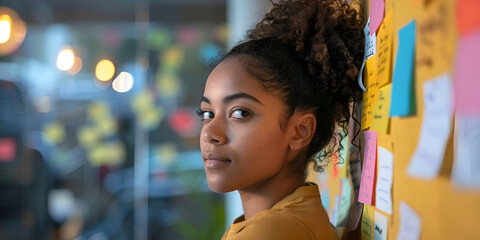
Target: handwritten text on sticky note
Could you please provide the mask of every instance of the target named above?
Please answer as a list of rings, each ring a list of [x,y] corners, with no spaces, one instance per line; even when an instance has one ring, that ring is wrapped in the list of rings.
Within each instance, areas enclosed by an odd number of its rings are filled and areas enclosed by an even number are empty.
[[[384,215],[376,211],[375,210],[374,219],[374,240],[387,240],[387,234],[388,222],[388,218]]]
[[[362,235],[361,239],[364,240],[373,240],[374,234],[374,210],[372,207],[365,204],[364,206],[361,223],[362,223],[361,228]]]
[[[358,201],[366,204],[371,205],[372,196],[375,170],[376,155],[377,141],[377,135],[375,131],[364,131],[365,141],[364,159],[363,163],[361,183]]]
[[[384,19],[380,27],[379,28],[377,40],[377,77],[379,86],[382,86],[390,82],[391,82],[392,57],[393,35],[393,10],[390,10]]]
[[[375,104],[373,108],[373,112],[370,129],[381,133],[388,134],[389,115],[391,96],[391,84],[388,84],[378,90],[377,97]]]
[[[392,178],[393,172],[393,153],[384,148],[378,145],[378,173],[376,187],[376,199],[375,203],[377,208],[389,214],[392,214],[392,204],[391,191],[393,176]]]

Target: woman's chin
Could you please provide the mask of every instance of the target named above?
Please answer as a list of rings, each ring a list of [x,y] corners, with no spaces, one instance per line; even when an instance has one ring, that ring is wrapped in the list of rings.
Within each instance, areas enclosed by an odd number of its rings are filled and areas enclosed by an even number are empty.
[[[211,181],[207,179],[207,182],[209,187],[213,192],[220,193],[225,193],[237,190],[233,187],[226,184],[226,182],[216,181]]]

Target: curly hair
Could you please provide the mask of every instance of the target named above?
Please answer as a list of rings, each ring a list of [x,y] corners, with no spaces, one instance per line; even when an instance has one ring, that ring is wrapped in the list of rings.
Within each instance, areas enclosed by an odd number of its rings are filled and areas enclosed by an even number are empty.
[[[269,91],[278,93],[287,106],[287,120],[292,116],[296,109],[312,111],[316,117],[317,127],[307,151],[307,160],[294,163],[296,169],[304,173],[308,161],[315,161],[315,170],[321,171],[326,163],[325,158],[332,155],[332,150],[326,150],[330,143],[336,144],[335,128],[340,125],[346,133],[350,113],[351,105],[360,102],[362,98],[362,92],[357,83],[357,77],[364,53],[364,39],[361,14],[352,6],[344,2],[333,0],[284,0],[273,4],[273,8],[256,27],[248,32],[246,41],[238,45],[225,55],[223,59],[237,57],[250,73],[261,81],[264,87]]]

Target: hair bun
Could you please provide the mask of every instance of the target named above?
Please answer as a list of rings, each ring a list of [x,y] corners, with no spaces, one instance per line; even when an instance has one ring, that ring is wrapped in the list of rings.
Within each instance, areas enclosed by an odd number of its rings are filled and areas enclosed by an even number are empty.
[[[357,83],[357,77],[364,53],[364,40],[362,22],[359,12],[348,3],[332,0],[292,0],[288,1],[284,0],[273,4],[273,8],[256,27],[248,32],[248,39],[257,39],[270,38],[281,42],[294,48],[298,54],[299,60],[305,61],[310,75],[315,83],[318,92],[331,94],[334,102],[343,107],[348,105],[351,101],[360,101],[362,97],[362,92]]]

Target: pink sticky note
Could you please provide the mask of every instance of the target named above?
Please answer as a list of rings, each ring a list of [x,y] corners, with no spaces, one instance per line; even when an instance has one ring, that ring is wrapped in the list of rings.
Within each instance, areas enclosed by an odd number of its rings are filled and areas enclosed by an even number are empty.
[[[358,201],[366,204],[371,205],[372,196],[374,179],[376,158],[377,138],[377,133],[374,131],[364,131],[365,142],[364,155],[361,178],[359,196]]]
[[[369,24],[370,31],[370,35],[373,36],[373,35],[376,31],[380,25],[384,17],[384,11],[385,5],[384,0],[371,0],[370,9],[370,26]]]
[[[454,72],[454,81],[455,109],[456,113],[463,115],[472,115],[480,113],[480,82],[478,78],[480,75],[480,69],[478,66],[478,56],[480,56],[480,30],[471,34],[461,37],[458,42],[457,50],[457,54]]]
[[[15,160],[16,155],[16,151],[17,145],[15,139],[11,138],[0,138],[0,162],[9,162]]]

